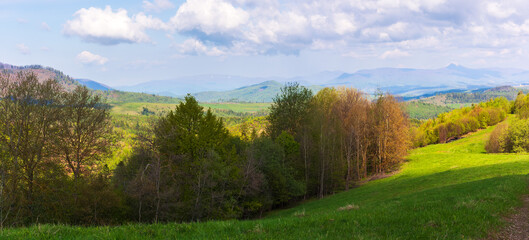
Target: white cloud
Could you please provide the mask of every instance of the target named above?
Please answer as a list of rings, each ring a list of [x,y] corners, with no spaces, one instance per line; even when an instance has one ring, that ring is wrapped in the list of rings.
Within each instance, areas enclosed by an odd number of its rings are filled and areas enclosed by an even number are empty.
[[[398,58],[410,56],[410,55],[408,52],[397,49],[393,49],[395,50],[390,50],[383,53],[380,57],[382,59],[394,58]]]
[[[173,3],[172,3],[168,0],[156,0],[150,1],[144,0],[143,3],[143,8],[147,11],[155,11],[157,12],[173,8],[175,7]]]
[[[31,53],[30,48],[24,44],[22,43],[18,44],[17,43],[16,47],[19,52],[24,55],[27,55]]]
[[[505,7],[500,3],[495,2],[491,2],[487,4],[487,10],[490,15],[497,18],[506,18],[516,13],[516,10],[514,8],[510,7]]]
[[[224,55],[224,52],[220,50],[216,47],[209,47],[205,45],[200,41],[192,38],[193,39],[188,39],[181,44],[175,45],[175,46],[181,54],[186,55],[198,55],[215,56],[219,56]]]
[[[108,59],[99,55],[91,53],[92,52],[86,51],[82,51],[84,52],[79,53],[76,58],[78,61],[84,64],[89,64],[87,65],[93,64],[104,65],[107,61],[108,63]]]
[[[189,0],[180,6],[176,14],[170,21],[178,31],[190,31],[195,30],[200,31],[206,34],[223,33],[229,31],[234,31],[247,22],[249,15],[245,10],[235,7],[229,3],[221,0]]]
[[[146,15],[142,13],[129,17],[127,11],[123,9],[118,9],[114,12],[109,5],[104,9],[96,8],[92,7],[87,9],[83,8],[77,11],[74,15],[74,19],[67,21],[64,27],[64,34],[71,36],[78,36],[88,42],[92,42],[107,45],[113,45],[121,43],[133,43],[150,42],[150,39],[145,32],[146,29],[165,29],[165,24],[160,20]]]
[[[298,54],[302,51],[338,51],[343,55],[376,56],[380,58],[390,58],[410,56],[409,52],[420,53],[415,50],[444,53],[450,49],[466,48],[466,50],[479,49],[497,52],[507,49],[527,49],[526,45],[529,40],[529,6],[522,0],[486,0],[482,1],[438,0],[372,0],[368,1],[334,0],[187,0],[176,7],[173,0],[143,0],[144,11],[159,11],[177,7],[173,16],[167,22],[141,12],[131,14],[123,9],[114,10],[109,7],[81,9],[65,24],[64,31],[66,35],[78,36],[86,41],[109,45],[123,43],[151,42],[146,30],[162,30],[169,40],[187,39],[173,44],[181,54],[216,56],[223,55],[239,55]],[[361,49],[369,45],[370,49]]]
[[[41,24],[41,28],[47,31],[50,31],[51,29],[49,25],[45,22],[42,22]]]

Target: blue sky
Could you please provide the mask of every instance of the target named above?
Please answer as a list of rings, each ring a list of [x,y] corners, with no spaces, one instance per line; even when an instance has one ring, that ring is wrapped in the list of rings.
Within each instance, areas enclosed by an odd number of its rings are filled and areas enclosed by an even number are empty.
[[[328,70],[351,72],[366,68],[391,67],[438,68],[454,63],[472,67],[497,67],[529,69],[529,4],[524,0],[501,1],[427,0],[182,0],[137,0],[115,1],[80,0],[0,0],[0,21],[2,29],[0,36],[0,62],[18,65],[39,64],[56,68],[74,77],[92,79],[112,86],[129,85],[145,81],[169,79],[182,76],[204,74],[221,74],[257,77],[287,77],[312,74]]]

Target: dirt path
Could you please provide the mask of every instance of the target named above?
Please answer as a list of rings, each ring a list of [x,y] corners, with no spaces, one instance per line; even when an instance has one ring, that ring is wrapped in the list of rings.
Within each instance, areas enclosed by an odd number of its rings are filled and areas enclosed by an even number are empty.
[[[486,239],[491,240],[495,239],[508,240],[529,240],[529,195],[523,197],[524,202],[523,206],[517,210],[517,213],[505,218],[508,223],[506,227],[499,232],[493,233]]]

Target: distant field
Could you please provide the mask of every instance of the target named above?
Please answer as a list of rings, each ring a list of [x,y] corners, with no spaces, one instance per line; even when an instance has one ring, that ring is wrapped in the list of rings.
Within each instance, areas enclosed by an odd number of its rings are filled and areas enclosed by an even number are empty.
[[[312,200],[293,208],[274,212],[261,220],[241,221],[220,221],[180,224],[175,223],[163,224],[132,224],[114,227],[74,227],[50,225],[41,225],[28,228],[8,229],[0,233],[0,238],[21,239],[228,239],[478,239],[485,238],[490,231],[497,229],[504,224],[503,216],[512,213],[521,203],[521,196],[528,193],[529,155],[497,154],[485,154],[484,143],[494,127],[489,127],[460,140],[445,144],[439,144],[417,149],[411,151],[407,162],[398,173],[390,177],[370,182],[355,189],[330,196],[320,200]]]
[[[144,107],[153,112],[157,115],[161,113],[167,112],[171,110],[174,110],[177,104],[167,103],[154,103],[134,102],[129,103],[111,103],[112,109],[112,114],[137,115],[141,115]],[[246,113],[254,113],[259,112],[266,111],[270,104],[271,103],[201,103],[201,105],[207,109],[208,108],[219,110],[230,110],[235,112]]]
[[[449,106],[443,106],[430,103],[426,103],[421,101],[409,101],[404,104],[406,112],[407,112],[410,118],[418,119],[422,120],[432,118],[434,118],[441,113],[448,112],[454,109],[453,107]]]
[[[202,103],[199,105],[201,105],[207,108],[218,109],[222,109],[231,110],[235,112],[240,112],[247,113],[254,112],[265,111],[270,107],[271,103]]]

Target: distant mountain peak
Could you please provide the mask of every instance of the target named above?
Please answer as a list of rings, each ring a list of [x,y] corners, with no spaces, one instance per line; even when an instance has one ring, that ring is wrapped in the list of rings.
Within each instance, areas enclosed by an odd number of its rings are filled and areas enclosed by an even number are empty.
[[[446,68],[447,69],[455,70],[468,69],[463,66],[455,63],[453,63],[449,64]]]

